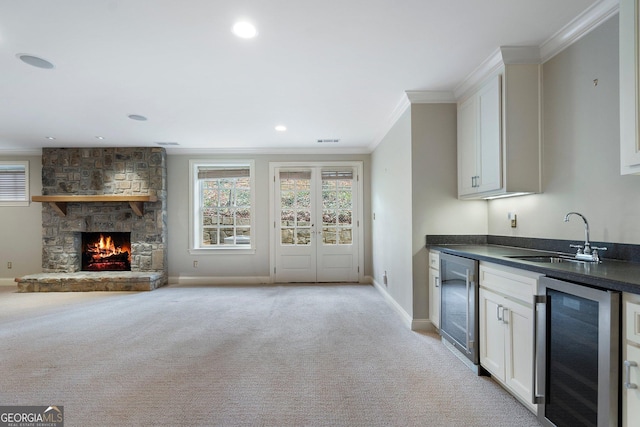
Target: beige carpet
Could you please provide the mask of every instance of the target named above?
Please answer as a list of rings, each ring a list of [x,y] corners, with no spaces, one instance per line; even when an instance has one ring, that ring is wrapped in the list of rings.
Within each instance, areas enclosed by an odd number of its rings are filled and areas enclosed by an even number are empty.
[[[0,405],[64,405],[66,426],[493,426],[539,426],[534,416],[489,378],[475,376],[445,348],[436,335],[410,332],[374,288],[363,285],[232,287],[168,287],[144,293],[81,293],[17,294],[10,288],[0,288]]]

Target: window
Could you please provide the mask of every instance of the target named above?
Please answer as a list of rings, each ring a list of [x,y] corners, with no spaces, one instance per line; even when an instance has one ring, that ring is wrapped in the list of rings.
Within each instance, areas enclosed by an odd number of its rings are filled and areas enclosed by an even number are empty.
[[[225,162],[191,161],[192,228],[191,233],[192,240],[191,245],[191,250],[254,250],[253,231],[254,218],[253,211],[253,161]]]
[[[0,206],[28,206],[29,202],[29,178],[28,161],[0,161]]]

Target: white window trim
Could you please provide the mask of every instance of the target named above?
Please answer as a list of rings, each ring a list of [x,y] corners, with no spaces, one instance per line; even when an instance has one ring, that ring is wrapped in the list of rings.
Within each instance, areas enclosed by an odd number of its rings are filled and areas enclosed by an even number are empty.
[[[25,200],[0,200],[0,207],[19,206],[30,206],[30,180],[29,161],[0,161],[0,165],[15,165],[24,166],[25,170]]]
[[[256,245],[255,218],[257,213],[255,203],[255,160],[232,159],[199,159],[189,161],[189,170],[190,174],[189,183],[189,253],[200,255],[237,254],[254,254]],[[197,243],[201,240],[197,237],[202,235],[202,230],[199,218],[200,201],[198,183],[198,169],[205,166],[246,167],[249,166],[250,172],[251,198],[251,235],[250,244],[248,248],[239,246],[233,247],[199,247]]]

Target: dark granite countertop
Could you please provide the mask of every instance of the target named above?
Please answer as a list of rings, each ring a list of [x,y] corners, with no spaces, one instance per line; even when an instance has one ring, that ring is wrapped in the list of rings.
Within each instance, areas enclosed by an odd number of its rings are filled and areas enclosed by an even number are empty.
[[[571,262],[553,263],[543,263],[511,258],[515,256],[525,256],[549,254],[558,254],[559,252],[542,251],[534,249],[490,244],[441,244],[437,243],[428,245],[429,249],[438,250],[442,252],[482,261],[489,262],[540,273],[553,278],[570,281],[599,288],[640,294],[640,263],[609,259],[605,259],[600,263],[575,263]]]

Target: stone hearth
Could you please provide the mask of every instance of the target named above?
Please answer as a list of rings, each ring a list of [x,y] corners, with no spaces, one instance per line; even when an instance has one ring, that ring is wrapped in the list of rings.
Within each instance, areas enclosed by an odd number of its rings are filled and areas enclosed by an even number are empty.
[[[28,275],[16,279],[19,292],[65,292],[88,291],[151,291],[165,284],[162,273],[124,272],[77,272],[75,273],[44,273]]]
[[[112,148],[44,148],[42,158],[42,196],[152,196],[152,201],[144,202],[144,209],[134,209],[135,205],[120,201],[109,201],[67,202],[64,211],[54,204],[42,202],[42,225],[43,241],[42,272],[16,279],[20,292],[61,291],[151,290],[167,284],[168,270],[167,264],[166,151],[159,147]],[[81,271],[82,232],[131,232],[131,271],[111,272],[95,272]]]

